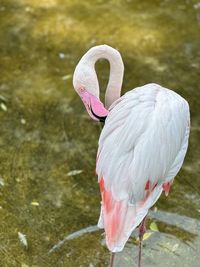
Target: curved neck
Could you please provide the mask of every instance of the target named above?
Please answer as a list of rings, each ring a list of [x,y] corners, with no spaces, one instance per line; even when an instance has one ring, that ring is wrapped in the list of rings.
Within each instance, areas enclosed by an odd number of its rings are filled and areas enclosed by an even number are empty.
[[[110,72],[108,84],[106,89],[105,98],[105,108],[109,108],[111,104],[121,96],[121,89],[123,80],[124,66],[120,53],[115,49],[109,46],[105,45],[100,45],[92,48],[83,56],[85,62],[86,60],[88,65],[89,64],[94,70],[95,68],[95,64],[98,60],[103,58],[109,61],[110,67]]]

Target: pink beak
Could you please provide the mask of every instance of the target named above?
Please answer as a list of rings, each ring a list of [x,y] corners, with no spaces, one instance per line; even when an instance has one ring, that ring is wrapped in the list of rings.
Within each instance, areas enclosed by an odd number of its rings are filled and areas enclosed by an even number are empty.
[[[88,92],[84,89],[80,88],[82,89],[79,92],[79,94],[85,106],[87,111],[92,119],[98,121],[104,122],[108,114],[108,110],[104,107],[103,103],[96,97]]]

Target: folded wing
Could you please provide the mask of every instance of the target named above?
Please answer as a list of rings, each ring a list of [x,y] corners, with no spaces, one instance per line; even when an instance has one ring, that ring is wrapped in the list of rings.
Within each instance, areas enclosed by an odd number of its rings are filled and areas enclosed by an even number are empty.
[[[182,165],[188,145],[189,127],[189,110],[187,102],[184,99],[174,92],[155,84],[150,84],[135,89],[127,93],[112,105],[104,127],[100,136],[96,170],[99,180],[102,198],[102,210],[98,226],[105,227],[107,247],[114,252],[122,250],[131,233],[140,223],[147,213],[149,208],[156,202],[166,184],[171,184]]]

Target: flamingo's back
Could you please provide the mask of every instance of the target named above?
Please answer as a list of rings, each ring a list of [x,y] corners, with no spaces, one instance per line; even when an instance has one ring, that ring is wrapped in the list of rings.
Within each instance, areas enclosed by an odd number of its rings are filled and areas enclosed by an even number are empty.
[[[162,87],[156,84],[150,84],[137,88],[127,93],[112,105],[100,137],[98,150],[96,171],[98,175],[102,198],[102,209],[99,221],[99,226],[105,228],[107,245],[110,250],[114,252],[121,251],[132,232],[140,223],[147,213],[149,208],[156,202],[162,192],[164,186],[171,183],[181,167],[185,156],[188,144],[189,128],[189,108],[187,103],[181,96],[170,90]]]

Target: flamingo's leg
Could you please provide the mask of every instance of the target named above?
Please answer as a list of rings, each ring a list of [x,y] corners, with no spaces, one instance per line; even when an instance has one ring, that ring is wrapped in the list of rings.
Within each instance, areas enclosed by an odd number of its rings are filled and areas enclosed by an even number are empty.
[[[138,267],[142,267],[141,258],[142,247],[142,243],[143,237],[146,231],[145,222],[146,220],[146,216],[142,221],[139,227],[139,248],[138,263]]]
[[[113,263],[114,265],[114,259],[115,253],[112,252],[111,254],[109,267],[114,267]]]

